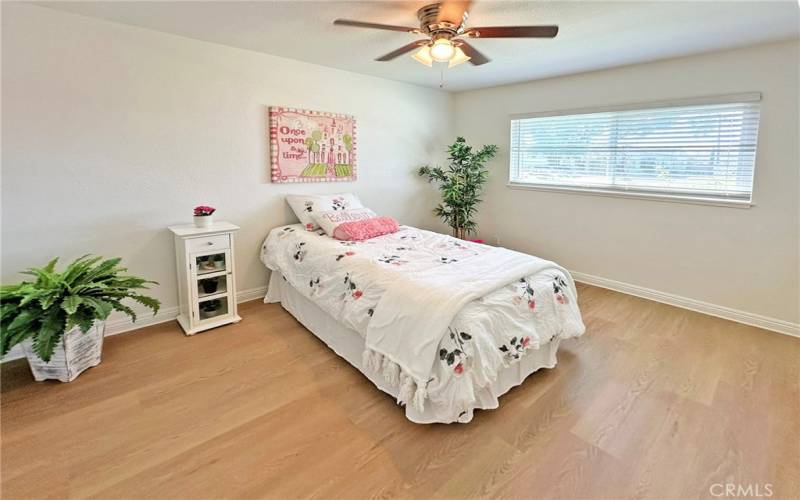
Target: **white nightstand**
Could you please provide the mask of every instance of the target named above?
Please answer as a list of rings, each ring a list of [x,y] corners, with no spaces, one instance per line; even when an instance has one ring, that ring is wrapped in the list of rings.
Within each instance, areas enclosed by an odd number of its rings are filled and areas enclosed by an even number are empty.
[[[177,267],[180,312],[177,320],[188,336],[212,328],[240,321],[241,317],[237,313],[235,278],[234,269],[234,234],[240,227],[227,222],[218,222],[209,227],[199,228],[192,224],[173,226],[168,227],[174,234]]]

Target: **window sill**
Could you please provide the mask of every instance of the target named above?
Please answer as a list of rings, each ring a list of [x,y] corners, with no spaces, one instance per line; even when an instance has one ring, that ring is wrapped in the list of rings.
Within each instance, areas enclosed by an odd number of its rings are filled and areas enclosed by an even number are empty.
[[[598,189],[521,183],[509,182],[506,187],[513,189],[556,192],[584,195],[588,195],[623,198],[630,198],[654,201],[677,203],[704,205],[746,209],[755,205],[752,201],[736,200],[728,200],[687,195],[680,195],[649,193],[617,191],[613,191]]]

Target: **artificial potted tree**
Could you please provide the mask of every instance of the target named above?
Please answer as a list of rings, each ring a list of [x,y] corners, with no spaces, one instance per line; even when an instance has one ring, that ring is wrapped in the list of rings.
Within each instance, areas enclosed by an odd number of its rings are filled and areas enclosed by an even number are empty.
[[[106,260],[88,255],[74,260],[62,273],[54,270],[58,259],[51,260],[45,267],[29,269],[23,273],[34,276],[36,281],[1,286],[0,291],[0,347],[4,356],[16,344],[21,344],[35,380],[57,379],[63,382],[70,382],[86,369],[100,363],[105,321],[113,310],[125,313],[136,322],[136,312],[121,301],[130,298],[156,313],[160,306],[160,301],[137,292],[156,282],[124,274],[127,269],[119,267],[120,258]]]
[[[496,155],[497,145],[486,145],[476,152],[468,145],[463,137],[458,137],[454,143],[448,147],[450,165],[446,168],[426,166],[419,168],[418,175],[427,177],[430,182],[438,183],[442,198],[442,202],[434,209],[434,213],[452,228],[453,236],[464,240],[468,234],[476,231],[477,225],[474,219],[478,205],[482,201],[480,197],[488,177],[488,171],[485,167],[486,163]]]

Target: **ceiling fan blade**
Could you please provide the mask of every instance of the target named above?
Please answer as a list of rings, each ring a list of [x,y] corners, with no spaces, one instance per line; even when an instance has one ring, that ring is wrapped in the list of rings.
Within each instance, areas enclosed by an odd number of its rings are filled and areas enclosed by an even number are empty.
[[[514,26],[492,27],[481,27],[469,28],[463,35],[474,38],[552,38],[556,36],[560,27],[553,25],[548,26]]]
[[[462,40],[459,45],[463,52],[470,58],[469,62],[473,65],[477,66],[485,64],[491,61],[488,58],[472,46],[466,42]]]
[[[335,25],[348,26],[364,28],[386,30],[403,32],[414,33],[419,31],[417,28],[383,24],[343,19],[337,19],[332,23]]]
[[[441,1],[437,18],[437,22],[448,22],[458,26],[462,24],[465,12],[469,9],[471,2],[468,0],[446,0],[442,2]]]
[[[418,40],[404,46],[375,59],[377,61],[383,61],[381,62],[389,61],[414,50],[430,42],[427,40]]]

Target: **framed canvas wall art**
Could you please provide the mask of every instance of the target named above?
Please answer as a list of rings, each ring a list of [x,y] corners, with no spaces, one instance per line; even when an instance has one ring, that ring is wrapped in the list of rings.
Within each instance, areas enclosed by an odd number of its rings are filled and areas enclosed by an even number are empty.
[[[357,176],[356,122],[354,117],[349,115],[282,107],[270,107],[268,111],[269,127],[271,180],[278,183],[354,181]]]

